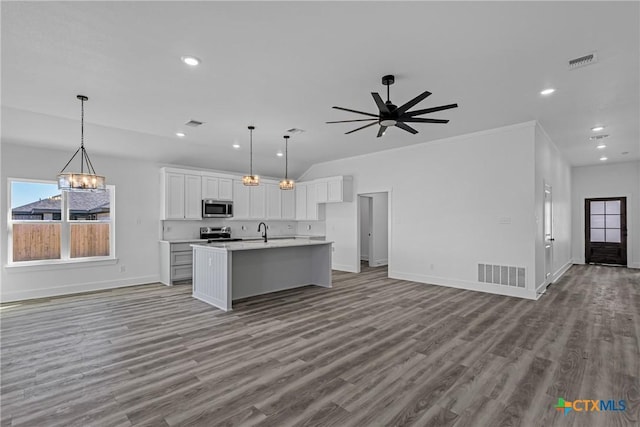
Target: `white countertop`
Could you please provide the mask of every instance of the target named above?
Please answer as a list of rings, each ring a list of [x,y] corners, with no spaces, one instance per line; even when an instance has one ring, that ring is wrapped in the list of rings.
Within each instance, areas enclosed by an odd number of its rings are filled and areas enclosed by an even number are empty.
[[[242,241],[230,242],[206,243],[195,243],[191,246],[209,248],[222,249],[228,251],[235,251],[280,248],[286,247],[307,246],[330,244],[334,242],[321,240],[314,240],[306,238],[286,239],[279,239],[275,238],[266,243],[261,240]]]
[[[304,239],[315,240],[324,240],[325,236],[316,236],[292,235],[287,236],[274,236],[269,238],[269,240],[295,239],[299,239],[306,240]],[[177,239],[161,240],[161,242],[176,243],[197,243],[206,242],[209,240],[207,239],[190,238],[192,239]],[[242,242],[262,241],[262,238],[258,237],[253,238],[242,238]]]

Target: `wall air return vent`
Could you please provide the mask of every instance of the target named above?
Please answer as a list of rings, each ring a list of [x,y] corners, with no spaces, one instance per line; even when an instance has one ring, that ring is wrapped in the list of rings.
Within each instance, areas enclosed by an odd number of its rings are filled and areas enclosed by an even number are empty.
[[[203,122],[195,120],[191,120],[184,124],[187,126],[193,127],[197,127],[203,125]]]
[[[505,266],[485,264],[478,264],[478,282],[489,283],[499,285],[524,288],[525,286],[525,268],[521,267]]]
[[[590,65],[597,62],[597,52],[593,52],[586,55],[573,59],[569,60],[568,65],[570,70]]]

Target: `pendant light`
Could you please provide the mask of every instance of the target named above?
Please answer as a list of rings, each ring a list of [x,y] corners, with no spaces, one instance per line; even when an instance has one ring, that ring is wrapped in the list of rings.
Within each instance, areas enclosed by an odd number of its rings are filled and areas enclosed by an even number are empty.
[[[250,174],[243,176],[242,182],[246,186],[259,186],[259,176],[253,174],[252,163],[252,135],[255,128],[254,126],[247,126],[250,131]]]
[[[84,147],[84,102],[88,100],[88,97],[81,95],[77,95],[77,99],[81,100],[81,144],[79,149],[77,150],[58,175],[58,188],[63,191],[105,191],[106,187],[105,177],[97,175],[86,151]],[[80,152],[80,172],[65,172],[66,169],[74,159]]]
[[[282,136],[285,140],[285,178],[279,182],[279,188],[282,190],[292,190],[295,184],[293,180],[288,179],[288,139],[291,137],[288,135]]]

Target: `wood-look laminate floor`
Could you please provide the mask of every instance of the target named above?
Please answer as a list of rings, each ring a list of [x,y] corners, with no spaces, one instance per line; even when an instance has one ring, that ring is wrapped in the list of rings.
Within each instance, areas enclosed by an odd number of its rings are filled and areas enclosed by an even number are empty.
[[[334,289],[309,287],[244,300],[227,314],[190,297],[190,286],[167,287],[157,284],[1,306],[1,426],[178,426],[402,426],[637,426],[640,413],[639,357],[640,305],[640,270],[576,265],[537,302],[389,279],[384,268],[367,268],[360,275],[334,272]],[[626,400],[627,410],[620,412],[570,412],[565,416],[553,408],[558,399]]]

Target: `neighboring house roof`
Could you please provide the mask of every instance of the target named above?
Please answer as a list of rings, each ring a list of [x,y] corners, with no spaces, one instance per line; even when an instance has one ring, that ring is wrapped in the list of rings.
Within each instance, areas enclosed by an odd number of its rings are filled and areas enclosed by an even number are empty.
[[[71,211],[78,212],[86,212],[91,213],[109,211],[110,196],[109,192],[92,192],[76,193],[70,192],[69,205]],[[50,198],[38,200],[12,209],[12,214],[23,214],[21,215],[51,212],[61,212],[61,196],[57,195]]]

